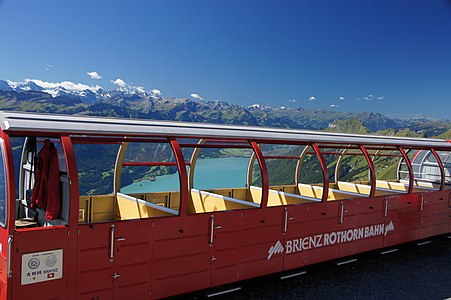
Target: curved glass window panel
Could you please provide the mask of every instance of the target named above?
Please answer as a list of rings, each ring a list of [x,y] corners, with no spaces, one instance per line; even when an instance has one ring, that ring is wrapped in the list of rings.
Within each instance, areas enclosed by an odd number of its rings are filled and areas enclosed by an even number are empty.
[[[80,191],[80,195],[94,195],[111,194],[113,191],[113,187],[114,171],[117,154],[119,148],[119,144],[74,144],[74,149],[78,170]]]
[[[202,190],[211,190],[221,188],[231,188],[246,187],[247,179],[247,173],[249,162],[253,152],[251,149],[231,148],[202,148],[199,152],[194,171],[193,186],[195,189]]]
[[[141,218],[164,217],[178,215],[180,207],[180,181],[178,169],[174,153],[170,143],[133,142],[123,143],[118,153],[117,172],[120,173],[120,191],[117,195],[117,200],[118,210],[121,218],[132,219]],[[115,183],[119,186],[119,181]]]
[[[121,178],[121,187],[120,191],[127,194],[134,193],[144,193],[170,191],[179,191],[180,187],[179,175],[175,157],[170,143],[160,143],[131,142],[123,144],[124,158],[122,163]]]
[[[121,187],[120,191],[127,194],[138,193],[180,191],[180,186],[179,173],[176,166],[122,166],[121,181]]]
[[[417,182],[422,181],[436,182],[440,182],[441,178],[440,168],[438,164],[437,160],[430,150],[411,150],[408,155],[411,161],[414,178]],[[439,156],[442,160],[447,159],[445,153],[439,153]]]
[[[170,143],[149,143],[131,142],[128,143],[124,158],[124,162],[175,162],[175,158]]]
[[[182,153],[186,161],[188,161],[190,160],[195,148],[191,147],[182,147]],[[198,144],[200,140],[201,139],[182,138],[178,139],[177,140],[180,145],[187,144]]]
[[[421,163],[420,170],[420,176],[421,180],[423,180],[438,183],[441,181],[441,173],[439,165],[437,160],[433,153],[429,151],[428,150],[424,158]]]
[[[339,180],[349,182],[364,182],[368,181],[369,173],[369,168],[368,163],[363,154],[359,155],[345,155],[342,161],[340,169]]]
[[[189,213],[202,213],[216,211],[250,209],[257,208],[261,205],[262,191],[260,186],[247,185],[248,181],[250,183],[257,182],[261,179],[260,168],[255,167],[257,162],[254,160],[254,166],[249,170],[249,165],[254,153],[248,144],[243,142],[239,144],[227,141],[206,141],[205,146],[194,149],[195,159],[191,161],[189,168],[189,183],[191,188],[190,193]],[[249,174],[248,170],[254,173]]]
[[[376,180],[394,181],[398,181],[398,175],[397,170],[400,160],[404,158],[402,156],[399,150],[382,150],[380,151],[372,152],[373,156],[373,163],[375,170]]]
[[[291,185],[295,184],[296,168],[298,161],[297,159],[267,159],[266,161],[268,172],[269,184],[270,186],[285,185]]]
[[[265,156],[300,156],[302,152],[305,147],[304,145],[300,145],[278,144],[264,144],[262,145],[261,146],[261,151],[264,157]]]
[[[413,150],[408,153],[412,155],[410,156],[409,154],[409,157],[411,160],[414,177],[416,179],[421,179],[421,167],[426,155],[427,155],[428,151],[424,150]]]
[[[330,148],[321,148],[321,152],[323,156],[327,166],[328,174],[329,178],[329,182],[335,182],[335,173],[340,156],[343,151],[343,149]]]
[[[313,148],[309,147],[305,156],[301,164],[299,171],[299,175],[298,179],[299,183],[306,184],[310,184],[321,185],[324,183],[323,176],[323,170],[322,172],[320,161],[316,154],[313,153]]]
[[[255,159],[252,166],[252,172],[250,180],[250,186],[253,186],[262,187],[261,169],[257,159]]]
[[[435,156],[428,150],[422,150],[408,149],[407,154],[411,163],[414,178],[413,185],[413,192],[423,192],[426,190],[438,190],[440,187],[439,183],[441,182],[441,172]],[[399,174],[400,182],[406,184],[409,180],[409,174],[406,162],[402,158],[399,169]],[[442,152],[438,152],[439,157],[443,160],[446,159],[446,153]],[[447,179],[445,176],[445,183]],[[445,174],[446,176],[446,168],[445,170]]]
[[[306,146],[302,145],[271,144],[264,144],[261,148],[262,153],[265,158],[266,165],[267,165],[269,185],[271,186],[294,185],[296,178],[296,168],[303,151]]]
[[[408,168],[406,160],[402,158],[399,165],[399,171],[398,176],[399,180],[408,181],[409,179],[409,168]],[[404,149],[408,158],[409,158],[411,164],[412,170],[414,175],[419,172],[419,166],[415,164],[414,159],[415,155],[417,154],[417,150],[408,149]]]
[[[300,145],[269,145],[266,149],[265,159],[268,171],[269,184],[270,188],[268,196],[268,207],[274,206],[295,205],[304,203],[321,202],[323,191],[323,173],[318,159],[310,146]]]
[[[20,165],[25,138],[26,137],[10,137],[10,141],[12,150],[14,165],[16,188],[16,195],[19,195],[19,190],[20,186],[19,182],[21,166]],[[29,158],[30,164],[31,162],[31,154]]]

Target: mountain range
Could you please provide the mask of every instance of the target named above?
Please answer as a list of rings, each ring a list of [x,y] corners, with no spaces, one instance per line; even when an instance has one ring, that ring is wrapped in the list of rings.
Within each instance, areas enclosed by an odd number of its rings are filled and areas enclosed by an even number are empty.
[[[289,128],[340,131],[354,131],[364,133],[356,121],[366,128],[370,132],[385,131],[384,134],[393,135],[407,128],[411,134],[428,137],[451,133],[451,122],[447,120],[438,120],[427,118],[389,118],[379,113],[368,112],[362,113],[355,113],[332,111],[322,109],[306,110],[302,108],[272,107],[256,104],[249,106],[236,105],[221,101],[212,101],[196,100],[185,98],[163,98],[158,90],[147,91],[142,88],[124,84],[111,91],[105,91],[99,86],[86,86],[69,82],[40,84],[41,80],[26,80],[22,82],[15,82],[8,80],[0,80],[0,109],[35,112],[68,114],[146,119],[187,121]]]

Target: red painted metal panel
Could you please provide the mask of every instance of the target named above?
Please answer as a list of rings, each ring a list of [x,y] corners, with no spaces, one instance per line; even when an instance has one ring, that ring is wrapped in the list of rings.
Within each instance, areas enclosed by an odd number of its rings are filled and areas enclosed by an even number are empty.
[[[209,238],[208,232],[209,226],[210,214],[199,214],[183,217],[159,218],[154,220],[152,271],[152,298],[161,298],[206,288],[210,286],[210,268],[211,248],[208,242]]]
[[[113,283],[112,276],[114,272],[114,265],[110,258],[111,229],[112,223],[103,223],[99,224],[83,225],[79,226],[78,241],[77,279],[77,299],[92,299],[97,297],[100,299],[112,299],[113,295]]]
[[[302,247],[302,239],[310,237],[308,237],[310,230],[307,221],[308,210],[308,206],[303,204],[299,205],[287,206],[287,225],[288,223],[285,239],[285,247],[287,243],[291,243],[288,249],[285,249],[285,252],[283,269],[286,270],[297,268],[302,266],[305,264],[304,257],[304,251],[311,251],[307,248],[300,251],[294,251],[295,246],[296,244],[297,248]],[[294,240],[298,240],[295,243]]]
[[[433,197],[431,199],[431,235],[438,235],[443,234],[448,232],[449,222],[449,208],[448,204],[449,198],[449,191],[435,192]]]
[[[31,295],[33,299],[39,300],[42,299],[65,299],[67,296],[67,285],[69,280],[75,280],[75,274],[70,274],[68,269],[64,267],[74,259],[66,255],[68,246],[68,229],[65,227],[48,227],[46,228],[37,228],[33,230],[19,230],[15,233],[14,240],[14,259],[12,263],[12,269],[13,273],[12,282],[12,299],[29,299]],[[25,285],[21,285],[22,269],[22,255],[37,252],[52,250],[58,249],[63,249],[63,277],[60,279],[34,283]]]
[[[117,222],[115,224],[116,227],[114,249],[115,253],[114,258],[114,274],[120,277],[114,278],[113,289],[113,299],[149,299],[151,294],[151,261],[152,249],[151,245],[152,231],[152,219],[143,219],[137,220]]]
[[[283,267],[283,252],[277,251],[273,251],[270,255],[270,249],[277,250],[281,250],[280,246],[284,247],[284,240],[282,219],[284,215],[284,207],[269,207],[265,209],[242,210],[243,217],[241,234],[240,238],[241,250],[241,260],[240,279],[245,279],[281,271]]]
[[[420,198],[418,194],[407,194],[399,196],[398,221],[398,223],[395,228],[398,235],[398,242],[402,243],[419,239],[420,218]]]
[[[212,255],[210,259],[211,263],[211,286],[221,285],[239,280],[240,276],[239,276],[241,256],[241,238],[242,216],[241,211],[231,211],[229,212],[218,212],[214,213],[214,220],[213,229]]]
[[[387,233],[387,234],[384,238],[384,247],[416,240],[420,238],[420,225],[421,221],[420,206],[421,197],[417,194],[404,194],[406,195],[391,196],[387,198],[388,204],[388,211],[386,221],[386,225],[393,220],[394,226],[394,230]]]
[[[357,223],[359,228],[364,228],[364,237],[357,242],[357,248],[358,252],[363,252],[378,249],[383,247],[383,235],[365,236],[365,230],[371,226],[379,224],[385,224],[384,209],[384,201],[385,197],[375,197],[371,198],[359,199],[359,211],[357,219]]]
[[[432,235],[431,229],[432,221],[432,206],[433,200],[435,196],[435,192],[427,192],[419,194],[420,204],[420,229],[419,238],[422,239],[429,237]]]
[[[151,269],[150,260],[152,253],[151,240],[152,226],[151,219],[124,221],[110,223],[102,223],[79,226],[78,247],[79,252],[77,274],[77,299],[149,299],[151,290]]]
[[[398,227],[399,223],[398,216],[399,200],[399,196],[385,196],[383,204],[383,215],[385,219],[385,225],[390,224],[390,222],[393,222],[394,230],[390,231],[391,232],[384,233],[383,242],[383,247],[389,247],[398,244],[399,233],[399,229]]]
[[[323,234],[325,239],[323,243],[322,247],[318,247],[305,252],[304,255],[304,262],[306,265],[337,258],[339,254],[340,241],[338,240],[336,232],[340,231],[339,218],[340,201],[330,201],[321,203],[307,204],[308,208],[307,223],[308,221],[308,230],[306,234],[309,236]]]
[[[359,204],[358,200],[345,200],[340,203],[342,203],[343,207],[339,207],[339,215],[343,212],[342,222],[339,230],[345,232],[347,237],[345,242],[340,243],[339,252],[339,257],[349,256],[357,253],[358,249],[358,233],[353,231],[359,227],[358,220]],[[348,238],[348,232],[352,230],[351,238]]]

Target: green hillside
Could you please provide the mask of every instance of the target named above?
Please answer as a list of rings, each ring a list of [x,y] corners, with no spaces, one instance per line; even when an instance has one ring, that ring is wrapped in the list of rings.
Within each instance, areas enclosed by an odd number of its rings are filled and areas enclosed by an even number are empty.
[[[447,131],[439,135],[438,134],[438,138],[444,139],[447,140],[451,140],[451,129]]]
[[[361,134],[368,134],[372,132],[369,129],[363,125],[361,121],[355,118],[350,118],[352,119],[344,120],[338,120],[335,122],[331,124],[328,125],[330,126],[323,131],[332,132],[348,133]]]

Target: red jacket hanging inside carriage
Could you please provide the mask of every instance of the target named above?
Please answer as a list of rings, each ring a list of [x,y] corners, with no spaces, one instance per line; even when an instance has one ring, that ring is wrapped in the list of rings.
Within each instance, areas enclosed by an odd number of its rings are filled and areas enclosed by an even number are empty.
[[[46,139],[42,148],[39,153],[38,158],[33,191],[31,198],[31,207],[35,207],[43,209],[46,209],[46,218],[50,220],[58,219],[61,204],[60,191],[59,169],[58,154],[55,145],[50,140]]]

